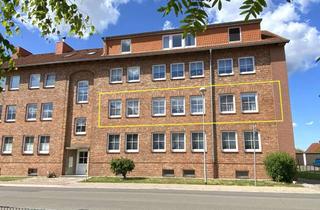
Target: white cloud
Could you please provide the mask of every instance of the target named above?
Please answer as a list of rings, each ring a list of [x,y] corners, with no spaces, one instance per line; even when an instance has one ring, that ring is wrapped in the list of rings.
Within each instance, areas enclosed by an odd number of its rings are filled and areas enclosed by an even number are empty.
[[[294,128],[298,126],[297,123],[294,122],[292,123],[293,127]]]
[[[310,121],[310,122],[305,123],[305,125],[310,126],[312,126],[314,123],[314,121]]]
[[[285,3],[276,5],[270,0],[269,0],[267,9],[261,16],[263,20],[261,25],[262,29],[268,30],[291,40],[286,46],[286,54],[288,67],[288,71],[291,73],[297,71],[306,71],[315,65],[315,58],[320,55],[320,31],[315,27],[306,21],[302,20],[302,16],[307,12],[309,7],[314,4],[320,3],[320,0],[298,0],[293,3]],[[234,0],[230,2],[224,2],[222,10],[212,9],[208,10],[209,14],[209,21],[214,22],[221,22],[239,20],[243,20],[245,16],[240,16],[240,12],[239,8],[243,1],[244,0]]]
[[[172,23],[173,22],[171,22],[168,20],[167,19],[164,23],[163,28],[161,29],[165,30],[174,29],[175,28]]]

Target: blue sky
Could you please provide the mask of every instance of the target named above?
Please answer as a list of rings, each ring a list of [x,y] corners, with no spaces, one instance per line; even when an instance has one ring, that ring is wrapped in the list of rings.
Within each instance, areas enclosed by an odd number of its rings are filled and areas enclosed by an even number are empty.
[[[296,147],[306,149],[308,145],[320,139],[320,65],[314,64],[314,58],[320,54],[320,15],[319,11],[320,7],[320,0],[295,0],[293,4],[286,3],[286,0],[279,0],[275,1],[268,0],[268,8],[261,17],[264,18],[261,28],[266,29],[286,37],[292,40],[286,49],[289,73],[289,83]],[[156,0],[95,0],[93,5],[91,0],[76,0],[79,4],[81,10],[89,15],[98,32],[99,33],[84,40],[68,37],[67,42],[76,49],[80,49],[102,47],[102,42],[101,37],[113,35],[158,30],[179,26],[179,19],[172,15],[164,18],[156,10],[166,1]],[[24,47],[33,53],[45,53],[54,51],[54,44],[57,37],[49,38],[49,40],[40,37],[38,30],[28,25],[22,27],[22,31],[20,35],[12,40],[14,44]],[[238,20],[244,19],[239,14],[238,8],[242,0],[234,0],[230,3],[226,2],[223,11],[219,13],[216,9],[208,10],[210,22],[220,22]]]

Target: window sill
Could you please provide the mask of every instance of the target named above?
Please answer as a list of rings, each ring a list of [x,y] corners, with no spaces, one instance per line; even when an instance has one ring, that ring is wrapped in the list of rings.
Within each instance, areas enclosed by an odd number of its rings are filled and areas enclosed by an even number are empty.
[[[225,115],[235,115],[237,113],[235,112],[220,112],[220,114]]]
[[[121,119],[121,116],[109,116],[109,119]]]
[[[218,74],[219,77],[225,77],[230,76],[234,76],[234,73],[229,73],[231,74]]]
[[[205,115],[205,113],[191,113],[192,116],[200,116]]]
[[[224,153],[237,153],[240,151],[236,150],[233,150],[229,149],[231,150],[226,149],[221,151]]]
[[[166,153],[166,150],[152,150],[152,153]]]
[[[184,112],[183,114],[172,114],[170,115],[178,117],[181,116],[186,116]]]
[[[205,151],[202,149],[198,149],[200,150],[192,150],[193,153],[203,153]],[[206,152],[207,154],[207,151]]]
[[[78,102],[76,103],[81,105],[84,104],[88,104],[88,101],[82,101],[84,102],[80,101],[76,101]]]
[[[159,81],[165,81],[166,79],[167,78],[162,78],[160,79],[153,79],[151,80],[156,82]]]
[[[10,89],[7,90],[11,91],[18,91],[20,89],[18,88],[14,88]]]
[[[45,119],[41,119],[41,121],[52,121],[52,118],[43,118]]]
[[[75,133],[75,136],[86,136],[86,133]]]
[[[191,79],[204,78],[206,76],[202,75],[198,75],[200,76],[190,76],[190,80]]]
[[[38,155],[49,155],[49,152],[38,152]]]
[[[33,152],[23,152],[23,156],[24,155],[30,156],[33,155]]]
[[[108,150],[107,153],[112,154],[120,154],[120,150]]]
[[[56,87],[54,86],[45,86],[42,88],[47,89],[52,89]]]
[[[39,87],[29,87],[29,90],[33,90],[40,89],[40,85]]]
[[[0,154],[4,155],[8,155],[6,156],[12,155],[12,152],[3,152]]]
[[[152,115],[152,117],[165,117],[167,115],[163,114],[158,114],[160,115]]]
[[[34,122],[38,120],[35,119],[26,119],[26,122]]]
[[[254,71],[252,72],[240,72],[240,75],[246,75],[255,74],[257,72]]]
[[[257,153],[261,153],[263,152],[259,149],[260,150],[255,150],[255,152],[252,148],[252,151],[251,149],[249,150],[245,150],[246,153],[252,153],[256,152]]]
[[[128,118],[139,118],[141,116],[137,115],[134,115],[130,116],[125,116]]]
[[[128,79],[127,83],[140,83],[140,80],[133,80],[129,81]]]
[[[115,82],[110,81],[110,84],[122,84],[124,82],[122,81],[113,81]]]
[[[186,150],[172,150],[173,153],[186,153]]]
[[[7,120],[4,122],[9,123],[15,123],[17,121],[15,120]]]
[[[184,77],[174,77],[176,78],[171,78],[171,80],[184,80],[186,78]]]
[[[139,153],[139,151],[137,150],[127,150],[124,152],[129,153]]]
[[[258,109],[257,111],[242,111],[243,114],[258,114],[259,113]]]

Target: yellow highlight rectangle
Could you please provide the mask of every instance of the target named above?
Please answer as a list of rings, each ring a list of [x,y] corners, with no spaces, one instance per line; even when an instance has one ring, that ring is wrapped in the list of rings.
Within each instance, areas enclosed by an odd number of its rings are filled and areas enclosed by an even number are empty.
[[[217,122],[204,122],[205,125],[212,125],[235,124],[246,124],[269,123],[274,123],[283,122],[284,118],[283,105],[282,95],[281,80],[269,80],[267,81],[246,82],[236,83],[215,84],[211,84],[200,86],[188,86],[184,87],[162,88],[152,88],[148,89],[128,90],[119,91],[105,92],[99,92],[98,95],[98,128],[119,128],[142,127],[173,126],[182,126],[201,125],[204,123],[202,122],[178,123],[153,124],[140,124],[118,125],[101,125],[101,101],[102,95],[124,94],[125,93],[134,93],[147,92],[162,91],[183,90],[199,88],[203,87],[207,88],[212,87],[237,86],[244,85],[267,84],[277,83],[278,87],[280,102],[280,107],[281,119],[269,120],[265,120],[243,121]]]

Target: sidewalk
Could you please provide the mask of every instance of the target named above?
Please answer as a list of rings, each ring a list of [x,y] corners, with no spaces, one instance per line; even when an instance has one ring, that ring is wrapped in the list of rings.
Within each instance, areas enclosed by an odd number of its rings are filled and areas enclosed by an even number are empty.
[[[313,194],[315,193],[320,194],[320,185],[304,184],[305,187],[265,187],[243,186],[235,186],[213,185],[194,185],[172,184],[142,184],[120,183],[86,183],[80,182],[86,178],[82,177],[65,177],[53,178],[49,179],[45,177],[33,177],[29,178],[20,180],[5,182],[0,182],[0,186],[25,187],[41,187],[46,188],[50,187],[55,188],[82,188],[105,189],[136,189],[147,190],[151,189],[166,190],[183,190],[206,191],[219,191],[242,192],[254,192],[277,193],[306,193]]]

